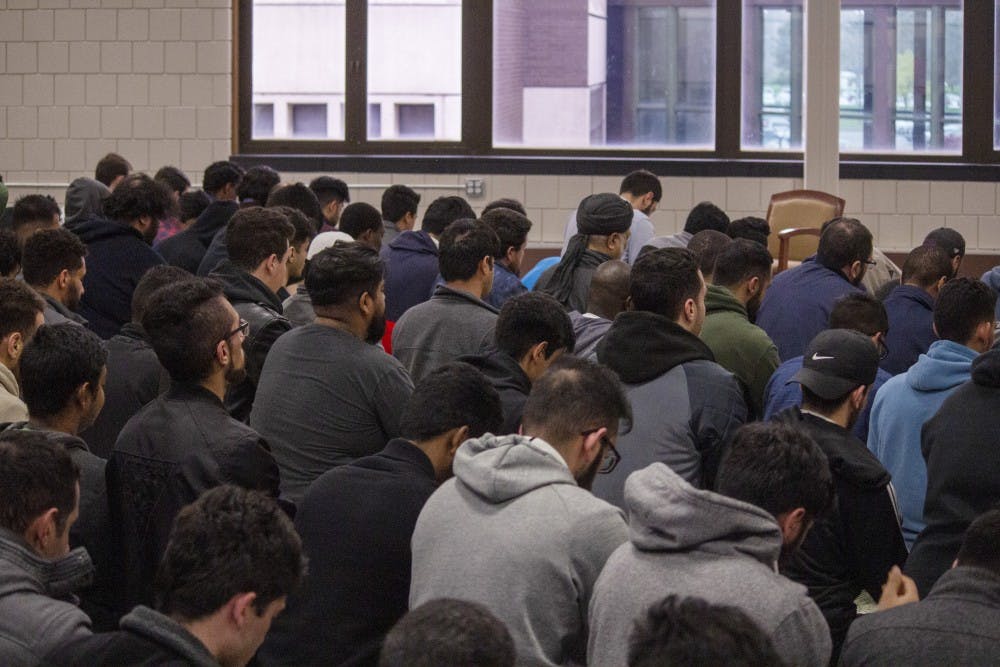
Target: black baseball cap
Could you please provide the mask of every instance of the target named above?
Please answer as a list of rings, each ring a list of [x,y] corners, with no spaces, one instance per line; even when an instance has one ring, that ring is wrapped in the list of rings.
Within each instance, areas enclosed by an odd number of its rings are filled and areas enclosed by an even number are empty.
[[[789,382],[798,382],[822,399],[832,400],[842,397],[859,386],[873,384],[877,374],[879,357],[877,348],[871,338],[860,332],[846,329],[830,329],[819,333],[807,346],[803,360],[803,366]]]

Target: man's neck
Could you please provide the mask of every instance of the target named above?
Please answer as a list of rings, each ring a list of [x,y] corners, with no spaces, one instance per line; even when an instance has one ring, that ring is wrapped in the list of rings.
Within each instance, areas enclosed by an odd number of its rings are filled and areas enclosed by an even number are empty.
[[[808,414],[840,427],[847,430],[849,421],[849,415],[846,409],[842,409],[832,414],[824,414],[810,407],[803,405],[800,409],[803,414]]]
[[[277,284],[274,278],[261,269],[257,269],[249,274],[256,278],[267,287],[270,292],[276,296],[279,289],[285,285]]]
[[[61,413],[45,418],[34,416],[29,416],[29,425],[40,430],[44,430],[65,433],[73,436],[77,436],[80,430],[80,420],[78,415],[72,414],[68,410]]]
[[[200,383],[201,386],[218,397],[220,401],[224,401],[227,388],[227,384],[224,371],[220,370]]]
[[[473,279],[474,280],[460,281],[450,281],[445,283],[445,286],[453,290],[466,293],[480,300],[484,298],[483,291],[483,285],[481,281]]]
[[[222,633],[214,614],[206,618],[193,621],[189,621],[175,617],[171,619],[179,624],[199,641],[213,657],[217,659],[223,667],[227,667],[227,663],[223,661],[221,654],[224,649],[220,640]]]
[[[40,295],[49,297],[59,303],[66,306],[54,284],[49,286],[32,286]]]
[[[334,312],[325,312],[321,314],[317,311],[314,323],[316,324],[345,332],[363,341],[366,339],[367,331],[367,324],[359,318],[348,317]]]

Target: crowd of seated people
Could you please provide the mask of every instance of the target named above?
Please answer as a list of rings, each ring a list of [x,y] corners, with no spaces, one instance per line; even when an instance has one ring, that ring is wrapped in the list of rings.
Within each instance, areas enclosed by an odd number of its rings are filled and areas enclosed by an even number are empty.
[[[569,219],[562,256],[529,288],[522,282],[532,221],[520,201],[503,197],[477,211],[461,196],[444,196],[425,203],[414,188],[393,184],[381,195],[381,208],[351,200],[347,183],[331,176],[290,183],[271,167],[219,161],[206,166],[200,187],[174,166],[142,174],[114,153],[67,188],[64,203],[38,193],[17,197],[0,229],[0,665],[474,665],[756,665],[989,664],[1000,657],[1000,465],[994,435],[1000,427],[1000,349],[994,349],[997,296],[991,281],[959,276],[966,243],[954,229],[934,229],[902,262],[901,276],[872,285],[869,269],[881,254],[863,220],[843,216],[824,223],[814,255],[773,277],[765,219],[732,219],[711,201],[695,205],[677,234],[656,236],[651,217],[664,194],[660,179],[647,170],[626,174],[617,193],[589,193]]]

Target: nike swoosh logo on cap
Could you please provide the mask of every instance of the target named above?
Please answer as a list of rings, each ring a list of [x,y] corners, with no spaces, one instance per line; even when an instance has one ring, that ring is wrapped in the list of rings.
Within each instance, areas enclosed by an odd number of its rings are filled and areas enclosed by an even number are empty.
[[[826,360],[833,359],[836,357],[830,356],[826,356],[818,355],[818,353],[814,353],[811,359],[815,361],[822,360]]]

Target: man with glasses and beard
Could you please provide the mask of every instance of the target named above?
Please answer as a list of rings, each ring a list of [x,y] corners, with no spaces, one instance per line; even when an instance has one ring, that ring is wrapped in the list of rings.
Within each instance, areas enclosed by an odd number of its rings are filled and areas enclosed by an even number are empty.
[[[272,345],[261,373],[249,424],[270,442],[281,471],[282,495],[297,503],[311,482],[328,470],[382,450],[390,440],[400,436],[400,417],[414,387],[404,366],[377,346],[385,330],[384,264],[374,250],[354,243],[325,249],[312,258],[304,282],[316,315],[315,321],[284,334]]]
[[[452,467],[455,477],[442,485],[425,504],[418,518],[412,541],[411,610],[435,598],[455,598],[481,603],[507,626],[514,640],[519,664],[546,665],[585,664],[588,607],[593,586],[609,555],[627,539],[627,527],[620,510],[592,495],[589,490],[599,472],[610,472],[620,460],[615,445],[619,432],[632,422],[631,406],[619,379],[606,367],[565,354],[534,384],[523,411],[521,434],[498,436],[487,434],[466,441],[456,452]]]
[[[669,595],[701,598],[712,604],[739,608],[766,633],[786,665],[827,665],[832,647],[826,622],[804,587],[776,573],[776,563],[796,550],[816,518],[823,515],[834,501],[833,483],[825,455],[810,437],[790,427],[772,423],[756,423],[741,427],[721,463],[714,491],[695,489],[663,463],[655,463],[633,474],[626,484],[625,499],[631,520],[630,541],[618,549],[609,559],[597,583],[591,600],[588,663],[596,667],[624,665],[629,654],[629,634],[634,622],[651,605]]]
[[[108,496],[120,576],[115,597],[118,614],[126,613],[138,604],[151,605],[154,574],[166,547],[173,520],[181,508],[197,499],[205,491],[222,484],[232,484],[278,497],[279,473],[267,444],[257,432],[229,416],[223,403],[227,388],[246,376],[242,343],[249,328],[213,281],[190,279],[162,287],[153,293],[141,321],[159,361],[171,377],[171,389],[151,402],[125,424],[107,466]]]

